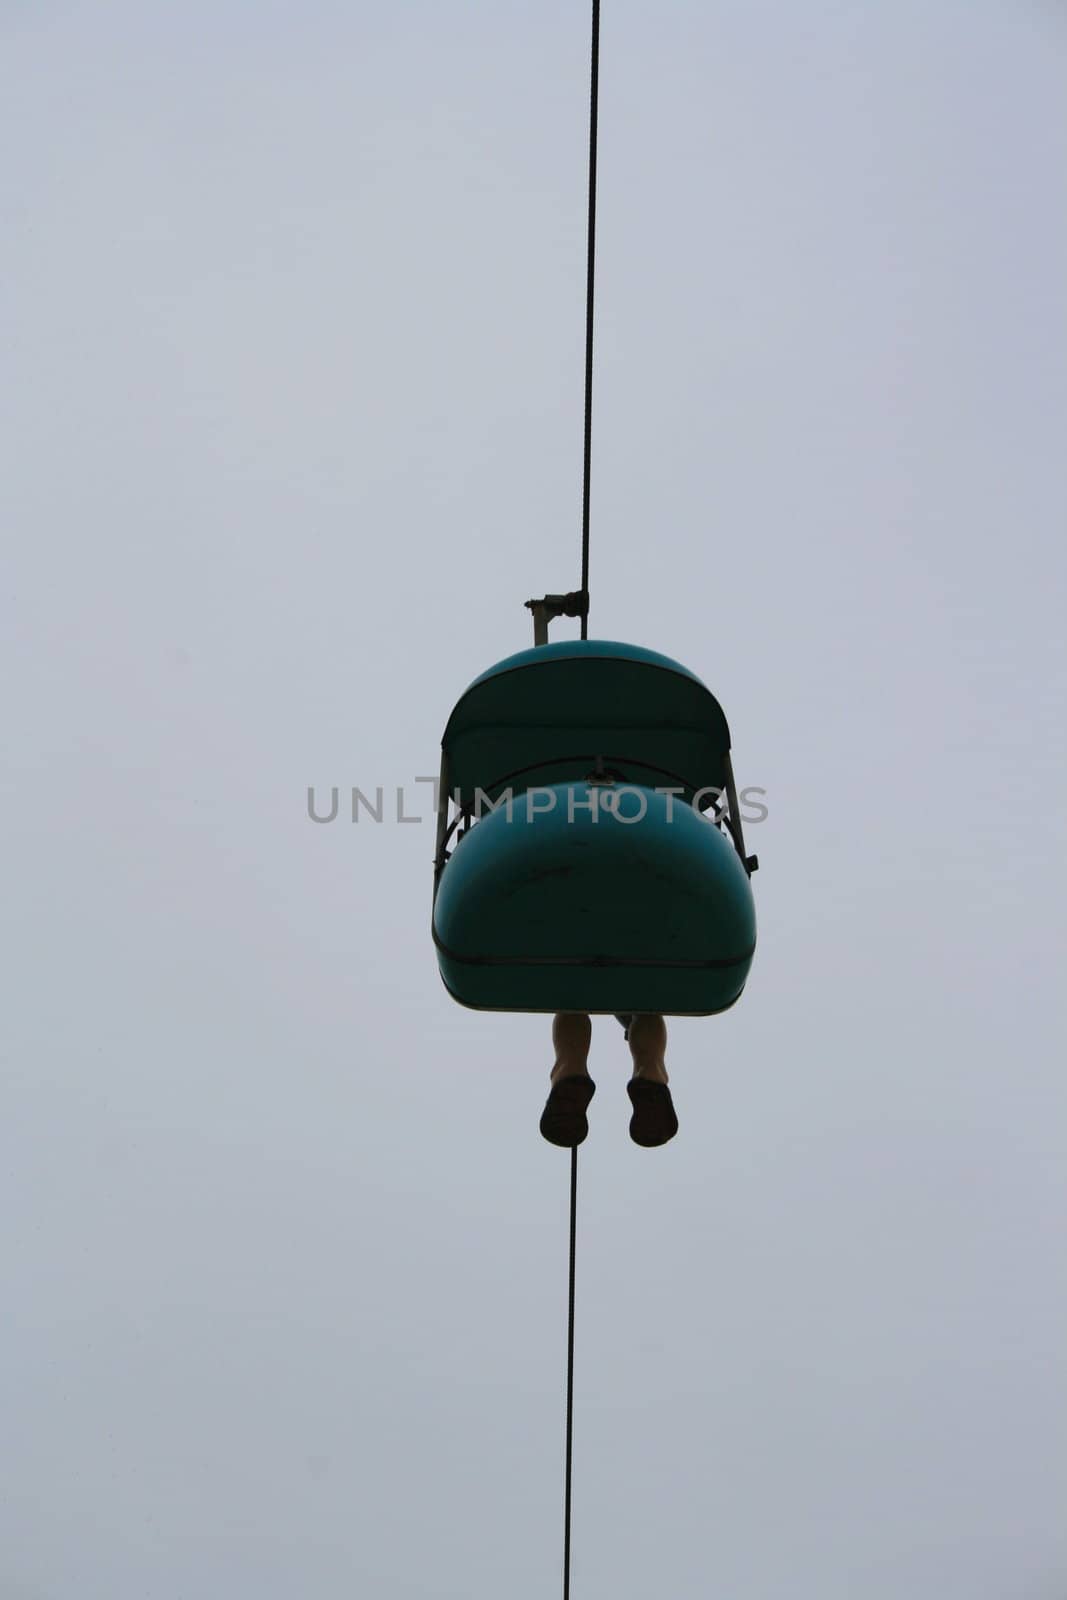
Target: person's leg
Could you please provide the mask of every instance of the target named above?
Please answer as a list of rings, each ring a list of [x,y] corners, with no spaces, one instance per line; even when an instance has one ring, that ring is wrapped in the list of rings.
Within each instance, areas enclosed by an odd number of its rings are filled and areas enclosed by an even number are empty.
[[[633,1062],[633,1076],[627,1086],[633,1109],[630,1125],[630,1134],[634,1142],[644,1147],[656,1147],[669,1141],[678,1132],[678,1121],[674,1110],[665,1063],[667,1035],[663,1017],[658,1014],[636,1014],[631,1017],[627,1034]]]
[[[630,1020],[627,1036],[633,1061],[634,1077],[665,1084],[669,1081],[665,1061],[667,1034],[666,1027],[662,1015],[647,1013],[634,1015]]]
[[[552,1038],[556,1058],[550,1075],[553,1085],[566,1077],[588,1075],[587,1059],[590,1047],[592,1030],[590,1016],[580,1013],[558,1013],[553,1017]]]
[[[588,1073],[587,1062],[592,1030],[589,1016],[581,1013],[557,1013],[553,1020],[552,1031],[555,1059],[551,1074],[551,1088],[540,1122],[540,1131],[546,1140],[560,1147],[569,1148],[581,1143],[588,1134],[587,1109],[596,1087]]]

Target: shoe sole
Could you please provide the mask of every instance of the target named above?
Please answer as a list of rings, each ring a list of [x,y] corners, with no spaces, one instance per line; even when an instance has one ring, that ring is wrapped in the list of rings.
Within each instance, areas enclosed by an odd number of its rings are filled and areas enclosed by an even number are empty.
[[[596,1087],[591,1079],[576,1076],[563,1079],[552,1088],[540,1120],[540,1133],[550,1143],[561,1148],[573,1148],[582,1143],[589,1133],[586,1112]]]
[[[679,1125],[668,1085],[633,1078],[626,1087],[634,1109],[629,1128],[631,1140],[642,1148],[655,1148],[667,1143],[677,1134]]]

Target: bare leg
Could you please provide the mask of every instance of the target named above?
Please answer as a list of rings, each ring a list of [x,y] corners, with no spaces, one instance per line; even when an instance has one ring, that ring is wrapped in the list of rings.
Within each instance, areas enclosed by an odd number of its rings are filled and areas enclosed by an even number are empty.
[[[633,1064],[634,1077],[667,1085],[668,1075],[665,1064],[667,1033],[663,1017],[658,1014],[634,1014],[629,1026],[628,1035]]]
[[[589,1015],[582,1013],[557,1013],[553,1020],[552,1031],[555,1059],[551,1075],[551,1088],[540,1122],[540,1131],[547,1141],[557,1146],[574,1148],[584,1140],[588,1132],[587,1109],[596,1087],[588,1073],[587,1062],[592,1030]]]
[[[630,1020],[628,1035],[634,1070],[627,1089],[633,1108],[630,1124],[630,1136],[639,1146],[654,1147],[667,1143],[678,1132],[678,1123],[673,1104],[664,1060],[667,1038],[663,1017],[658,1014],[634,1014]]]
[[[553,1084],[567,1077],[588,1076],[587,1060],[590,1047],[592,1030],[589,1015],[581,1013],[558,1013],[553,1017],[552,1034],[555,1058],[550,1078]]]

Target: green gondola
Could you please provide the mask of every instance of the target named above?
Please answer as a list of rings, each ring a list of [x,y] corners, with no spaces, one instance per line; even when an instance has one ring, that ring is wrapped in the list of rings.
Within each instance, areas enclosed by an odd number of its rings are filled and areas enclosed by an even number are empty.
[[[709,1015],[732,1006],[744,988],[755,946],[755,915],[749,878],[756,858],[746,857],[731,763],[729,730],[720,706],[703,682],[676,661],[645,648],[608,641],[578,640],[538,646],[511,656],[477,678],[456,704],[443,735],[432,927],[441,975],[453,998],[475,1009]]]

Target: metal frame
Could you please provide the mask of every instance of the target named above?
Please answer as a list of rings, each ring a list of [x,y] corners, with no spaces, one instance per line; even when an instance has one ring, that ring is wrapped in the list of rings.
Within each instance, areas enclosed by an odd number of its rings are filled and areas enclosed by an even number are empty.
[[[560,616],[585,618],[588,614],[589,600],[588,590],[581,590],[563,594],[547,594],[539,600],[529,599],[524,606],[533,613],[535,647],[547,644],[549,622]]]

